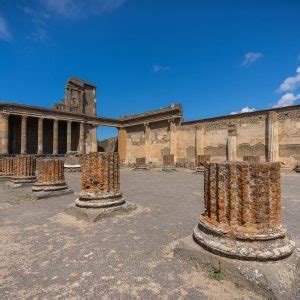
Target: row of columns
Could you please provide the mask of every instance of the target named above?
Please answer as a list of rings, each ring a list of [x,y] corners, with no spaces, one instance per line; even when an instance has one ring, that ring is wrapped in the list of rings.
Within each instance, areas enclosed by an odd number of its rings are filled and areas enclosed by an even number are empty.
[[[9,114],[2,114],[2,154],[8,154],[8,146],[9,118]],[[26,154],[27,150],[27,116],[21,116],[21,154]],[[38,118],[38,154],[43,154],[43,124],[44,118]],[[58,154],[58,119],[53,119],[53,154]],[[72,121],[67,121],[67,152],[72,151],[71,144],[72,140],[71,135],[72,137]],[[84,123],[80,121],[79,138],[79,152],[82,153],[84,152]]]

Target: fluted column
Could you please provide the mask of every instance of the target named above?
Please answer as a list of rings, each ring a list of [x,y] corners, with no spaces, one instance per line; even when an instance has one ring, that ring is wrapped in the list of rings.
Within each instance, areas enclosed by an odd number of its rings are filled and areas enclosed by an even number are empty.
[[[53,128],[53,154],[58,154],[58,120],[56,119],[54,119]]]
[[[27,152],[27,116],[22,116],[21,121],[21,154],[26,154]]]
[[[73,122],[69,121],[67,123],[67,152],[71,152],[72,151],[71,142],[71,138],[72,134],[71,129],[72,131],[71,127],[72,129],[72,123]]]
[[[2,154],[8,154],[8,140],[9,122],[9,115],[7,114],[2,114]]]
[[[38,121],[38,154],[43,154],[43,118],[39,118]]]
[[[270,111],[268,114],[267,121],[268,139],[267,143],[268,147],[268,161],[271,162],[277,162],[279,159],[279,155],[278,136],[278,129],[277,112],[275,111]]]

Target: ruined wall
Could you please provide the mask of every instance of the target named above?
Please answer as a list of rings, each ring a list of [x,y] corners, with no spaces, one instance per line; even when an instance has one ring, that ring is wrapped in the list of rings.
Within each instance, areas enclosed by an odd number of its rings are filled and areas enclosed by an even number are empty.
[[[176,147],[175,156],[176,162],[194,162],[195,160],[196,151],[195,146],[195,126],[193,125],[185,125],[181,126],[178,126],[176,130]]]
[[[145,157],[145,130],[143,125],[139,125],[141,126],[135,126],[129,127],[126,129],[127,133],[127,137],[126,158],[126,162],[129,163],[135,163],[135,159],[138,157]]]
[[[277,116],[278,124],[278,128],[279,156],[279,160],[283,162],[285,167],[293,166],[300,163],[300,109],[294,110],[288,110],[283,112],[279,112]]]
[[[180,124],[176,123],[172,136],[170,133],[170,123],[167,121],[161,121],[139,125],[122,129],[122,139],[126,141],[126,147],[122,147],[123,155],[126,153],[125,163],[134,163],[137,157],[146,157],[146,163],[162,164],[163,155],[169,154],[174,151],[175,162],[184,163],[195,162],[196,155],[211,155],[211,162],[220,162],[228,160],[233,160],[242,161],[244,156],[259,156],[261,162],[268,161],[277,161],[281,162],[283,167],[291,169],[298,163],[300,163],[300,106],[294,106],[272,110],[259,111],[251,113],[228,116],[190,122]],[[172,151],[169,150],[172,143]]]
[[[160,122],[154,123],[150,125],[150,147],[149,162],[156,163],[161,163],[162,165],[163,159],[163,155],[170,154],[170,144],[169,129],[169,125],[167,121],[164,121]]]

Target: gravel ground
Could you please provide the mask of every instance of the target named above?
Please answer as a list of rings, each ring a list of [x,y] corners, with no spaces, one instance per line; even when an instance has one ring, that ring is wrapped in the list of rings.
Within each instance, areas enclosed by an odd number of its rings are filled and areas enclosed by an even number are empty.
[[[76,199],[76,195],[71,195],[35,201],[31,201],[31,191],[29,187],[11,190],[2,183],[0,185],[0,299],[49,298],[63,298],[76,297],[97,298],[101,297],[126,299],[135,298],[151,299],[155,298],[218,299],[260,299],[254,292],[242,289],[228,281],[216,281],[209,278],[209,274],[173,256],[172,250],[177,240],[190,234],[197,222],[197,218],[203,208],[203,177],[183,170],[175,173],[166,173],[155,171],[133,171],[124,168],[121,173],[121,188],[126,199],[138,205],[137,210],[127,214],[109,218],[93,224],[78,220],[63,213],[65,207]],[[283,222],[300,247],[299,197],[300,193],[299,174],[287,173],[282,175]],[[67,174],[67,183],[77,194],[80,190],[80,173]]]

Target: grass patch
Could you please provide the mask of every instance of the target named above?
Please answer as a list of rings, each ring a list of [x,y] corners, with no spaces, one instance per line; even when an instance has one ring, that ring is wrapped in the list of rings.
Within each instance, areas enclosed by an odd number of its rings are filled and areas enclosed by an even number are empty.
[[[209,277],[214,280],[219,281],[223,280],[224,278],[224,276],[219,272],[213,272],[211,273],[210,273]]]

